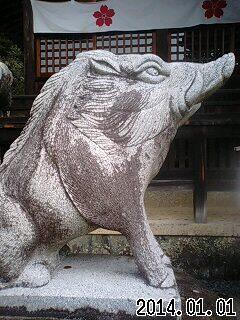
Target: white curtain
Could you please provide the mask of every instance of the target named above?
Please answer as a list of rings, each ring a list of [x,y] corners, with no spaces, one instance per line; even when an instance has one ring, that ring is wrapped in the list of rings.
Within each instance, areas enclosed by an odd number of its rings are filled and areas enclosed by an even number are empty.
[[[34,28],[34,33],[89,33],[113,31],[125,31],[146,30],[187,27],[202,24],[229,23],[235,23],[240,21],[240,0],[204,0],[206,1],[198,0],[114,0],[102,1],[94,3],[81,3],[74,1],[54,3],[35,0],[31,0],[33,10]]]

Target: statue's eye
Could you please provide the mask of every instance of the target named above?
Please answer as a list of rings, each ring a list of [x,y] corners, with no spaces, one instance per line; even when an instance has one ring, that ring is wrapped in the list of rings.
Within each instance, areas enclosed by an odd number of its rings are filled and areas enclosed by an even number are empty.
[[[105,58],[99,59],[101,58],[93,58],[90,60],[90,64],[94,72],[105,75],[106,74],[111,75],[109,74],[117,75],[121,72],[117,61],[112,60]]]
[[[170,71],[167,67],[167,64],[163,65],[162,66],[157,63],[154,61],[147,61],[143,63],[137,68],[136,69],[137,77],[138,79],[148,83],[159,83],[163,81],[170,75]]]
[[[149,75],[154,76],[159,76],[160,74],[160,73],[159,69],[158,69],[154,67],[149,67],[151,68],[146,69],[146,71]]]

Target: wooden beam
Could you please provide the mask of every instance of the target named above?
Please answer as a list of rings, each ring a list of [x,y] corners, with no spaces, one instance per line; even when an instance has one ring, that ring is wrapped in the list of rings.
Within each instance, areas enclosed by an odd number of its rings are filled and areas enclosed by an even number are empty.
[[[194,184],[193,201],[194,211],[195,223],[207,223],[207,211],[206,204],[207,198],[206,175],[206,139],[201,129],[201,131],[194,141],[195,145],[194,150],[194,167],[195,171]]]
[[[30,0],[23,0],[23,21],[24,43],[24,52],[25,86],[25,94],[34,94],[35,88],[35,57],[34,42],[33,21],[33,14]]]

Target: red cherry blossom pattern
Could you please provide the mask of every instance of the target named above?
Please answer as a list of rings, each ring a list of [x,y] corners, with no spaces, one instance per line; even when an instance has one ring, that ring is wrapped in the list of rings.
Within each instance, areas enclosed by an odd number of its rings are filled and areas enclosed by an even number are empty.
[[[99,11],[94,12],[93,17],[96,18],[96,24],[98,27],[102,27],[105,23],[106,26],[110,26],[112,23],[112,18],[115,14],[115,11],[113,9],[109,9],[108,6],[104,5],[102,5]]]
[[[222,17],[224,13],[223,8],[225,8],[227,5],[227,1],[225,0],[205,0],[207,1],[203,1],[202,7],[205,11],[206,9],[205,16],[208,20],[209,19],[213,17],[221,18]]]

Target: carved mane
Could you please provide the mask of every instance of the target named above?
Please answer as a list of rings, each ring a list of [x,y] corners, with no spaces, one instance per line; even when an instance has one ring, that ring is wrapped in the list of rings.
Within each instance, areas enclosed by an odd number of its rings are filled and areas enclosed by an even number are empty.
[[[20,135],[11,145],[9,150],[5,153],[2,164],[0,166],[0,174],[9,165],[14,158],[16,154],[20,152],[30,136],[32,131],[37,125],[45,116],[51,108],[55,97],[58,95],[64,83],[63,79],[68,70],[68,67],[65,67],[64,69],[49,78],[41,90],[40,94],[36,98],[31,109],[30,113],[30,117],[27,122],[23,130]]]

